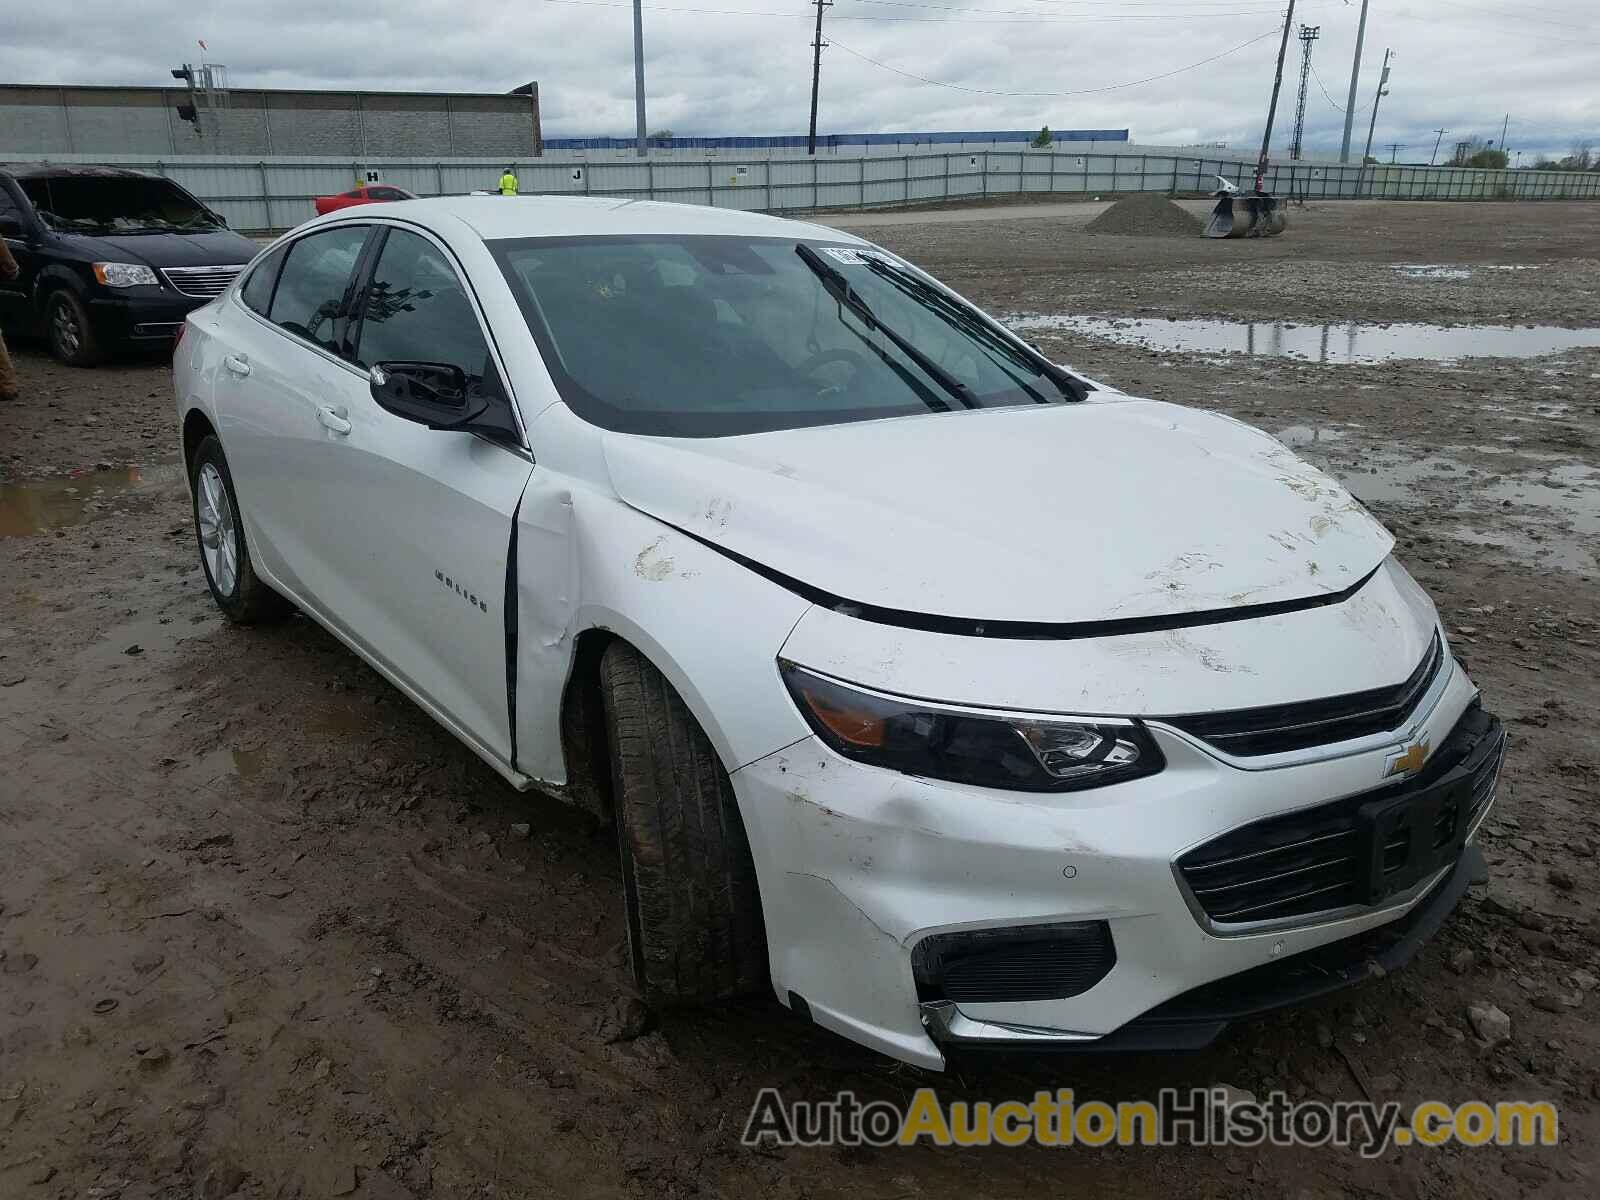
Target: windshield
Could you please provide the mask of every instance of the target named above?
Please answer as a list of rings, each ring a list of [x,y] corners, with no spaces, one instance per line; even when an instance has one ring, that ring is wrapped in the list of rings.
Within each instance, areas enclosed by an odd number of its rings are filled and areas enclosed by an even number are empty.
[[[154,178],[85,175],[25,178],[18,181],[42,220],[55,231],[97,234],[143,232],[197,231],[222,228],[220,218],[170,181]]]
[[[1081,398],[1081,384],[915,269],[881,250],[764,238],[642,236],[504,240],[490,243],[566,402],[586,419],[605,428],[637,433],[683,436],[721,436],[970,408],[1060,403]]]

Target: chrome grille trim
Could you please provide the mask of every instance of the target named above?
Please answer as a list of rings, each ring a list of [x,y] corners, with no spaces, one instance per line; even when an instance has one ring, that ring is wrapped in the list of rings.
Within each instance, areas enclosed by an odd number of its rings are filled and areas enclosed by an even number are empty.
[[[1217,712],[1151,717],[1150,721],[1170,726],[1232,758],[1257,759],[1311,750],[1355,739],[1389,733],[1401,728],[1448,673],[1445,648],[1436,630],[1426,653],[1408,678],[1399,685],[1309,701]]]
[[[1249,822],[1189,850],[1173,861],[1174,878],[1197,921],[1211,934],[1224,937],[1314,925],[1378,911],[1409,901],[1394,894],[1374,904],[1362,903],[1358,892],[1361,863],[1356,811],[1364,801],[1427,783],[1411,780]],[[1437,852],[1464,823],[1464,840],[1470,842],[1491,807],[1505,758],[1505,729],[1473,703],[1444,741],[1429,773],[1444,773],[1463,763],[1471,773],[1471,786],[1454,802],[1441,808],[1431,829],[1419,825],[1393,831],[1377,852],[1385,876],[1405,865],[1415,839],[1427,840]],[[1203,854],[1209,845],[1224,852],[1208,861]],[[1291,839],[1274,844],[1273,833],[1288,833]],[[1490,722],[1479,734],[1473,729],[1483,721]],[[1420,894],[1414,887],[1406,893],[1411,899]],[[1247,837],[1257,844],[1236,844]]]
[[[168,284],[180,293],[190,297],[210,299],[221,295],[243,270],[245,264],[217,266],[161,268],[161,274]]]

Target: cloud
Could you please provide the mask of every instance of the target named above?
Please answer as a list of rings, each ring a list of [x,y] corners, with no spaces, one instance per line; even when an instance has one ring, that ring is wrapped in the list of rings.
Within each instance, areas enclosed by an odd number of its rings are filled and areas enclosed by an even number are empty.
[[[828,9],[819,126],[823,132],[965,129],[1128,127],[1139,142],[1158,145],[1221,141],[1248,151],[1258,147],[1279,40],[1271,35],[1205,66],[1135,87],[1098,90],[1185,67],[1280,26],[1278,0],[840,0]],[[632,17],[626,0],[397,0],[357,7],[312,0],[198,0],[185,6],[123,0],[74,0],[0,14],[0,78],[18,82],[164,84],[171,66],[202,55],[195,39],[204,38],[237,87],[503,91],[532,79],[540,81],[547,135],[630,134],[633,126]],[[1390,95],[1381,106],[1373,151],[1401,142],[1400,159],[1426,159],[1441,126],[1446,145],[1469,135],[1497,139],[1508,108],[1512,150],[1563,153],[1575,139],[1600,132],[1600,27],[1591,0],[1547,0],[1520,8],[1507,0],[1383,0],[1370,13],[1353,144],[1359,154],[1384,47],[1396,50]],[[682,134],[803,133],[808,119],[813,9],[802,0],[661,0],[644,8],[649,124]],[[1303,0],[1295,21],[1321,26],[1306,110],[1307,153],[1337,153],[1359,6],[1331,0]],[[1292,36],[1274,137],[1275,155],[1286,154],[1293,123],[1300,46]],[[980,91],[961,91],[918,82],[852,55],[844,47],[898,70]]]

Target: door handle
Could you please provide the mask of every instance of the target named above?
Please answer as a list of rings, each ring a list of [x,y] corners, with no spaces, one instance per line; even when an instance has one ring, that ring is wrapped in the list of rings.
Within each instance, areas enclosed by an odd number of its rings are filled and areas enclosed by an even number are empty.
[[[335,434],[346,435],[352,431],[352,424],[347,418],[347,411],[344,407],[334,408],[318,406],[317,411],[317,416],[320,423]]]
[[[229,371],[240,377],[249,376],[251,369],[248,359],[241,355],[229,355],[224,357],[223,364]]]

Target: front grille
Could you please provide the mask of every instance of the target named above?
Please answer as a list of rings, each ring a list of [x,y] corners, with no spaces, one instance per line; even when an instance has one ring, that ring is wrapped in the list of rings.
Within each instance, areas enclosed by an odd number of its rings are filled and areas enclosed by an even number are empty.
[[[221,266],[163,268],[162,274],[170,285],[184,295],[199,298],[214,298],[222,294],[243,269],[245,264]]]
[[[1244,757],[1266,755],[1333,743],[1400,728],[1434,681],[1445,658],[1442,643],[1436,631],[1425,656],[1408,678],[1399,685],[1305,702],[1220,712],[1156,718],[1206,741],[1227,754]]]
[[[945,999],[959,1003],[1014,1002],[1068,998],[1081,994],[1105,977],[1115,964],[1116,956],[1108,925],[1104,921],[1057,925],[933,934],[919,942],[913,952],[913,970],[921,1001]]]
[[[1417,778],[1316,807],[1252,823],[1191,851],[1178,860],[1179,873],[1193,900],[1209,919],[1224,925],[1302,917],[1366,903],[1369,887],[1382,898],[1416,854],[1440,854],[1470,829],[1493,798],[1504,749],[1504,733],[1498,721],[1474,703]],[[1429,829],[1417,829],[1405,822],[1382,833],[1383,847],[1364,844],[1363,806],[1425,790],[1459,768],[1472,780],[1464,819],[1456,802],[1443,803]],[[1367,878],[1372,871],[1382,871],[1380,880]]]

